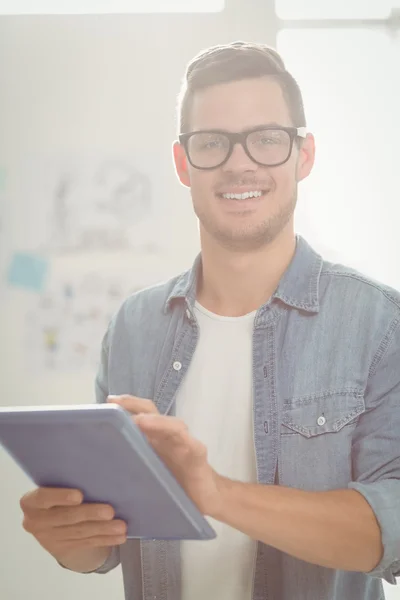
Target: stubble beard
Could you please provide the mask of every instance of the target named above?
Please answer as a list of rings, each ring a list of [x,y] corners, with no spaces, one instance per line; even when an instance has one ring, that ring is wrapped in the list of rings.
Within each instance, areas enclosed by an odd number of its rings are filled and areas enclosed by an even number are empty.
[[[281,205],[277,213],[259,223],[246,226],[228,227],[224,228],[219,226],[208,212],[203,210],[194,202],[194,211],[199,220],[200,224],[207,234],[225,248],[232,251],[240,252],[257,250],[272,243],[287,225],[294,213],[297,202],[297,186],[296,186],[290,199]],[[269,201],[267,197],[264,201]]]

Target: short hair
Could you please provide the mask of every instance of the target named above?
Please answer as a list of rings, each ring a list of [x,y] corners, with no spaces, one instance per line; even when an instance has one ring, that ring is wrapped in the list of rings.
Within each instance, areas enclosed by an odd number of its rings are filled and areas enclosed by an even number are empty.
[[[196,92],[215,85],[247,79],[267,76],[279,83],[288,106],[290,116],[295,127],[306,127],[306,122],[302,94],[298,84],[294,78],[286,69],[283,60],[276,50],[264,44],[237,41],[228,44],[214,46],[204,50],[192,59],[187,67],[180,93],[178,97],[178,121],[179,133],[185,133],[190,131],[190,115],[193,98]]]

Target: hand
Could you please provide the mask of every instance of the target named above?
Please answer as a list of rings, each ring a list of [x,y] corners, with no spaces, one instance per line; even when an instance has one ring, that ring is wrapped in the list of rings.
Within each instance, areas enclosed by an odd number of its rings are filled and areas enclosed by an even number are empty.
[[[145,435],[151,445],[192,500],[203,514],[211,517],[220,514],[222,502],[222,487],[224,479],[215,472],[210,465],[207,458],[207,449],[205,445],[191,436],[185,423],[178,418],[157,414],[140,414],[134,418],[136,423]]]
[[[174,417],[160,415],[156,405],[150,400],[128,395],[108,396],[107,401],[116,403],[132,414],[134,422],[139,426],[156,452],[203,514],[212,516],[220,510],[221,500],[220,488],[224,480],[210,466],[207,459],[207,449],[201,442],[191,437],[184,422]]]
[[[114,509],[107,504],[83,503],[83,494],[78,490],[42,487],[29,492],[21,498],[20,503],[24,516],[23,527],[27,532],[31,533],[44,548],[57,559],[61,561],[62,557],[71,556],[87,549],[104,548],[122,544],[126,541],[126,525],[123,521],[114,519]]]

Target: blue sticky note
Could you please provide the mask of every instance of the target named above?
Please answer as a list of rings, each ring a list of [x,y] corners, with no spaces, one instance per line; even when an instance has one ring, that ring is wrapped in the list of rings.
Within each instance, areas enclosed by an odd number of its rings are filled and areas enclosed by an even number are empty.
[[[15,253],[9,266],[7,280],[10,285],[20,287],[38,292],[43,290],[48,269],[48,261],[41,257],[25,253]]]

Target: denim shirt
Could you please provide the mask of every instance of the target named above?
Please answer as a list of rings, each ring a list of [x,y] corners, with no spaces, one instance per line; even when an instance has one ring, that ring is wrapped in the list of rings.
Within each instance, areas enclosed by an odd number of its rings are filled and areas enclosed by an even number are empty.
[[[351,488],[362,494],[374,511],[381,530],[384,551],[380,564],[370,573],[336,570],[307,563],[259,542],[254,568],[253,600],[380,600],[384,598],[382,579],[394,584],[400,573],[400,293],[342,265],[326,261],[298,234],[295,254],[272,297],[256,312],[253,335],[253,390],[254,438],[259,485],[275,484],[311,491],[320,491]],[[103,340],[101,365],[96,380],[96,402],[104,402],[108,394],[128,394],[153,399],[162,414],[174,414],[177,391],[190,365],[199,335],[193,309],[201,263],[200,254],[190,270],[167,282],[141,291],[128,298],[112,320]],[[121,562],[126,600],[180,600],[180,541],[128,541],[124,545],[114,548],[108,560],[97,572],[106,573]]]

